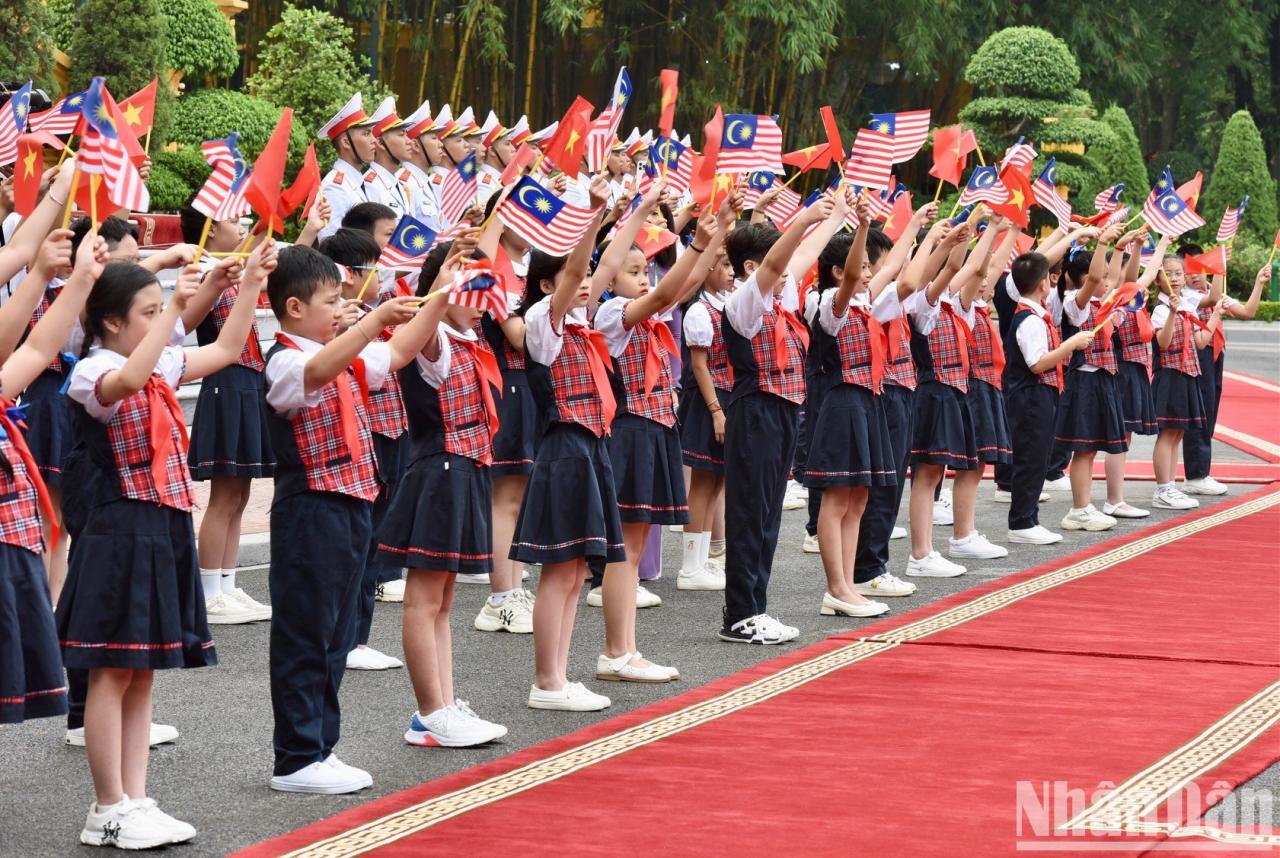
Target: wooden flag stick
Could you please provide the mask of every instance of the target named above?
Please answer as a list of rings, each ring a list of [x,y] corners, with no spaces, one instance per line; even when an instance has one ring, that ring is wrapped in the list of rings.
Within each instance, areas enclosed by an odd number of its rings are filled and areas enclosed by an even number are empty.
[[[243,257],[247,257],[253,254],[251,252],[235,251],[226,251],[224,252],[207,252],[204,254],[214,258]],[[200,258],[197,255],[197,260]]]
[[[1277,246],[1273,242],[1273,247],[1272,247],[1267,261],[1267,265],[1271,265],[1274,259],[1276,254]]]
[[[64,145],[57,164],[58,167],[64,162],[71,149],[71,144],[74,139],[74,135],[70,135],[67,140],[66,144]]]
[[[975,144],[976,152],[980,165],[981,166],[986,166],[983,154],[981,148]]]
[[[64,212],[61,229],[68,229],[75,202],[75,198],[81,173],[77,166],[74,170],[70,189]]]
[[[805,170],[798,170],[793,176],[784,183],[784,187],[789,187],[800,177],[804,174]]]
[[[193,261],[193,264],[198,264],[204,252],[205,247],[211,228],[213,222],[211,216],[206,216]]]
[[[152,129],[149,128],[146,133],[145,137],[144,146],[144,154],[147,154],[149,157],[149,149],[152,133]]]
[[[361,301],[368,288],[376,275],[378,270],[376,266],[371,268],[362,285],[362,286],[355,299],[358,304]]]
[[[1138,220],[1142,219],[1142,214],[1140,213],[1131,218],[1122,225],[1126,228],[1131,224]]]
[[[90,208],[91,225],[96,228],[98,224],[97,199],[97,193],[101,179],[101,175],[95,173],[90,175],[90,189],[91,193]]]
[[[942,179],[938,179],[938,184],[933,201],[935,204],[939,201],[941,193],[943,189],[944,183]]]

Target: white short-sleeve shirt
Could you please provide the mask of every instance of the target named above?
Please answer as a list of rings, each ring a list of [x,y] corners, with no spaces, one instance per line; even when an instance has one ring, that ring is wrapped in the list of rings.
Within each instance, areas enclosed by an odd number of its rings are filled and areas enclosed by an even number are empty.
[[[122,369],[128,360],[127,356],[100,346],[91,349],[90,353],[76,364],[72,372],[67,394],[72,400],[82,405],[90,416],[102,423],[108,423],[120,408],[123,400],[105,404],[98,398],[98,386],[102,378],[109,372]],[[153,372],[160,374],[175,390],[181,382],[186,363],[184,349],[174,346],[168,346],[162,352]]]
[[[308,393],[305,388],[305,368],[308,361],[323,348],[324,344],[290,333],[290,339],[298,345],[299,349],[283,348],[267,362],[264,374],[267,388],[266,399],[269,406],[284,418],[291,418],[300,409],[317,406],[323,397],[323,386]],[[364,363],[364,374],[367,387],[371,390],[381,389],[390,370],[390,344],[383,342],[374,342],[365,346],[359,354]]]

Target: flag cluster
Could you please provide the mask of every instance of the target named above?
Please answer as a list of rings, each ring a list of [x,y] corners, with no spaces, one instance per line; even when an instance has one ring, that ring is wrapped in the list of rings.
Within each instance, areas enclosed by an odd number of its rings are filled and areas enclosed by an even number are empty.
[[[489,312],[501,323],[508,317],[507,291],[501,277],[493,267],[489,260],[478,260],[470,263],[458,272],[448,292],[448,301],[452,304]]]
[[[569,204],[558,198],[531,178],[524,177],[497,208],[497,216],[505,225],[535,248],[552,255],[561,256],[569,254],[590,228],[594,219],[594,211]]]
[[[403,215],[397,225],[391,239],[383,249],[376,263],[377,268],[392,269],[415,269],[421,266],[421,260],[435,244],[436,234],[423,223],[408,215]]]
[[[238,133],[233,133],[224,139],[209,141],[202,144],[202,152],[212,171],[192,203],[192,207],[214,221],[238,219],[248,213],[250,208],[243,195],[249,174],[248,167],[238,148]]]
[[[83,111],[85,125],[82,142],[77,156],[77,166],[83,173],[101,176],[110,200],[120,207],[135,211],[146,211],[149,206],[149,193],[121,135],[130,133],[127,128],[119,128],[118,113],[100,77],[93,80],[86,95]]]

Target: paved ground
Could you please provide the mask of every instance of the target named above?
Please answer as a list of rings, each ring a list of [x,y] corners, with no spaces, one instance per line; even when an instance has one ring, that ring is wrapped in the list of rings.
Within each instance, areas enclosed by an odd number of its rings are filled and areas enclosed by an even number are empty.
[[[508,725],[511,731],[503,743],[482,749],[448,751],[411,748],[400,739],[413,705],[406,672],[349,673],[343,687],[344,737],[339,751],[345,760],[372,771],[376,786],[353,797],[301,797],[269,791],[271,721],[266,669],[267,625],[216,628],[221,665],[215,669],[161,672],[156,681],[156,718],[182,730],[180,741],[152,753],[150,792],[172,813],[195,824],[201,833],[193,844],[175,849],[182,856],[221,855],[367,801],[503,755],[597,721],[598,715],[530,711],[523,705],[533,665],[530,639],[476,632],[470,624],[485,595],[480,587],[463,587],[453,614],[457,687],[479,713]],[[45,856],[93,853],[75,843],[92,790],[83,752],[63,746],[61,723],[46,719],[0,730],[0,855]],[[673,579],[680,560],[677,538],[669,534],[664,546],[666,576],[651,587],[666,600],[661,608],[641,612],[640,632],[646,654],[681,668],[683,680],[663,687],[589,683],[613,697],[615,714],[707,682],[778,654],[776,649],[727,645],[714,640],[722,600],[719,594],[679,593]],[[802,629],[800,646],[867,622],[817,615],[822,576],[818,558],[800,553],[804,512],[786,512],[771,592],[771,612]],[[918,595],[893,603],[894,616],[952,593],[1053,559],[1065,552],[1141,526],[1123,523],[1109,535],[1070,535],[1064,549],[1017,546],[1007,560],[970,566],[970,574],[951,580],[922,579]],[[1280,326],[1251,326],[1230,332],[1229,367],[1280,381]],[[571,663],[573,675],[588,679],[603,641],[600,611],[583,606]],[[384,651],[399,654],[400,606],[379,604],[371,642]],[[979,530],[995,537],[1003,533],[1006,507],[990,504],[991,483],[986,482],[979,498]],[[244,586],[257,598],[265,598],[265,571],[244,572]],[[1274,766],[1246,786],[1280,788],[1280,766]],[[1128,498],[1143,505],[1150,498],[1151,483],[1130,484]],[[1045,506],[1051,524],[1067,509],[1066,497],[1057,495]],[[1249,461],[1249,457],[1220,444],[1218,454],[1222,460]],[[894,542],[894,567],[901,567],[904,548]],[[1255,490],[1253,486],[1233,486],[1229,498]],[[1139,445],[1133,455],[1149,456],[1150,442]],[[1157,511],[1149,521],[1164,521],[1171,513]],[[945,547],[945,527],[934,542]]]

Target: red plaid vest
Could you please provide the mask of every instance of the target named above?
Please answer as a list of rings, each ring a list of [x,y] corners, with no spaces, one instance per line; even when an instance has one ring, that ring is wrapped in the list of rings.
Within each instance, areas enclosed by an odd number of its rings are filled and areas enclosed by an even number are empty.
[[[883,327],[887,342],[887,356],[884,380],[886,384],[895,384],[913,391],[917,384],[916,369],[911,354],[911,341],[909,320],[904,310],[901,318],[892,320]]]
[[[887,347],[880,323],[864,308],[850,304],[846,310],[847,320],[841,327],[835,338],[842,382],[862,387],[878,395],[881,391],[885,358],[884,351]]]
[[[796,404],[802,404],[805,398],[804,367],[805,356],[808,346],[804,338],[797,329],[799,323],[791,321],[795,316],[780,308],[779,302],[776,298],[773,305],[764,312],[760,329],[750,341],[758,389]],[[784,353],[778,354],[779,326],[781,330]],[[740,371],[735,367],[735,380]]]
[[[1190,376],[1196,377],[1200,376],[1200,365],[1194,341],[1195,324],[1192,320],[1196,317],[1183,311],[1172,312],[1166,323],[1175,325],[1174,332],[1168,346],[1161,350],[1160,361],[1161,366],[1171,368]]]
[[[1047,351],[1051,352],[1061,346],[1062,340],[1059,328],[1053,322],[1047,312],[1044,316],[1027,320],[1027,323],[1035,324],[1036,323],[1043,324],[1046,329],[1048,345]],[[1061,392],[1063,388],[1063,379],[1061,363],[1041,373],[1037,374],[1039,382],[1055,389]],[[1015,315],[1028,315],[1035,316],[1035,312],[1019,304]]]
[[[497,425],[491,423],[493,403],[491,381],[472,349],[485,354],[491,362],[494,356],[483,339],[473,345],[455,339],[451,344],[451,363],[448,377],[437,392],[443,433],[444,448],[446,452],[468,458],[485,465],[492,464],[492,438]],[[490,394],[487,398],[484,393],[487,387]]]
[[[4,434],[0,438],[0,488],[0,542],[26,549],[37,554],[42,553],[44,547],[40,514],[40,495],[35,480],[39,478],[39,473],[28,468],[27,461],[30,454],[23,455],[17,444],[23,443],[16,425],[5,418]],[[0,409],[11,403],[0,401]]]
[[[1112,325],[1108,322],[1092,339],[1088,348],[1073,354],[1070,364],[1073,368],[1088,363],[1114,376],[1118,371],[1117,357],[1113,346]],[[1080,329],[1090,331],[1097,327],[1100,320],[1096,317],[1101,301],[1091,301],[1088,308],[1088,313]]]
[[[1121,345],[1119,358],[1123,361],[1140,364],[1147,368],[1149,376],[1152,365],[1152,350],[1151,343],[1154,335],[1149,316],[1144,308],[1134,312],[1126,312],[1118,331]]]
[[[712,326],[712,341],[708,350],[707,363],[714,387],[719,390],[731,390],[733,385],[733,371],[722,329],[724,309],[716,309],[704,296],[700,299],[707,312]]]
[[[1214,360],[1217,361],[1225,347],[1225,332],[1223,324],[1220,324],[1213,332],[1213,336],[1210,346],[1213,350]],[[1212,306],[1206,307],[1201,306],[1197,308],[1197,316],[1202,323],[1207,324],[1212,316],[1214,308]]]
[[[194,503],[194,491],[187,463],[187,438],[183,414],[172,389],[161,375],[153,374],[143,390],[123,399],[105,428],[110,449],[120,479],[122,495],[133,500],[158,504],[189,512]],[[103,405],[100,393],[103,375],[96,383],[94,394]],[[163,453],[163,464],[154,460]],[[156,475],[162,469],[163,477],[158,480]]]
[[[305,474],[307,488],[312,491],[341,493],[371,502],[377,498],[380,488],[374,455],[363,378],[359,379],[351,368],[322,388],[322,398],[317,405],[300,409],[288,419],[298,463]],[[354,406],[357,434],[357,449],[350,449],[343,430],[338,388],[339,383],[348,385]],[[278,449],[277,480],[286,476],[291,468],[292,451]],[[290,341],[281,339],[268,355],[268,360],[282,348],[298,348]]]
[[[609,432],[612,415],[607,415],[598,384],[608,385],[607,372],[608,352],[601,334],[583,325],[569,324],[566,320],[560,352],[549,368],[552,397],[551,419],[556,422],[576,423],[601,438]]]
[[[197,339],[203,345],[212,343],[224,325],[232,309],[239,291],[238,285],[232,285],[223,291],[215,301],[206,320],[197,327]],[[250,334],[236,362],[237,364],[259,372],[263,371],[265,364],[259,341],[259,332],[255,321],[251,326]]]
[[[975,307],[976,314],[970,358],[972,377],[985,382],[999,389],[1002,384],[1001,378],[1005,362],[1005,354],[993,322],[990,317],[990,309],[986,306]]]
[[[648,319],[633,328],[623,353],[614,360],[626,394],[626,411],[668,427],[673,426],[676,418],[673,392],[674,384],[668,347],[675,347],[669,331],[660,332],[659,327],[665,328],[664,322]],[[646,368],[652,364],[657,364],[656,374]]]
[[[374,433],[390,439],[397,439],[407,430],[408,426],[401,390],[399,376],[395,373],[390,373],[385,379],[382,389],[368,391],[367,407],[370,421],[370,430]],[[386,342],[391,338],[393,330],[388,328],[383,330],[375,337],[375,341]]]
[[[965,322],[945,300],[941,306],[937,321],[932,331],[927,337],[916,333],[916,341],[922,341],[924,348],[916,347],[916,355],[923,359],[917,361],[917,372],[921,381],[933,380],[967,393],[969,369],[969,339],[972,334],[959,328]]]

